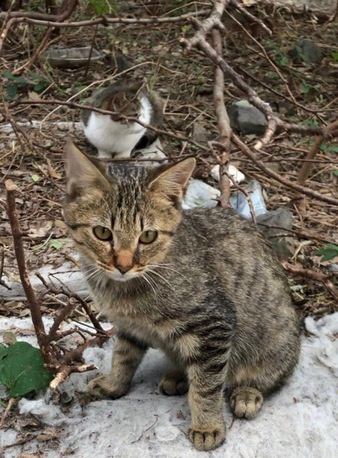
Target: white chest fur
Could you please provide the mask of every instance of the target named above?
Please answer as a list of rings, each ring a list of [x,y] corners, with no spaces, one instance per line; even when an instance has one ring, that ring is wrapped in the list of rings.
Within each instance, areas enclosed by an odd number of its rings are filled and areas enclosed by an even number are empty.
[[[89,142],[96,147],[100,158],[111,158],[113,153],[117,154],[121,158],[125,158],[129,157],[132,150],[144,134],[146,130],[146,128],[135,122],[124,124],[120,122],[113,121],[109,115],[105,115],[91,111],[87,124],[83,126],[85,135]],[[141,106],[140,114],[138,119],[145,124],[150,124],[152,112],[152,107],[150,102],[146,96],[142,96],[140,100]]]

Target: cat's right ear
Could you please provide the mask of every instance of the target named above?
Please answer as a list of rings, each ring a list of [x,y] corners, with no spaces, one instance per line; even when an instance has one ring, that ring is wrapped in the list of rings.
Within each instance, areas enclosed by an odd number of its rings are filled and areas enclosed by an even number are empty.
[[[157,174],[156,178],[151,181],[149,185],[150,190],[159,193],[166,195],[170,199],[174,201],[180,200],[182,199],[189,180],[196,166],[196,161],[193,157],[189,157],[175,164],[161,168],[155,169],[155,173]]]
[[[102,190],[109,189],[109,183],[104,175],[104,171],[83,153],[73,144],[71,140],[68,140],[66,144],[64,152],[65,154],[66,184],[66,192],[71,201],[83,193],[87,193],[89,188],[94,188],[98,190]]]

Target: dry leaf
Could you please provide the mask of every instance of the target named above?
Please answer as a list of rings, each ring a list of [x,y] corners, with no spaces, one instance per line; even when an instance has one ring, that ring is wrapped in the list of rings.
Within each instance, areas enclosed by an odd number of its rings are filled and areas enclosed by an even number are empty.
[[[243,5],[249,7],[257,3],[257,0],[242,0]]]
[[[62,174],[56,171],[54,167],[52,165],[49,159],[47,159],[47,170],[50,177],[56,179],[60,179],[62,178]]]
[[[41,101],[41,98],[38,93],[37,93],[33,91],[29,91],[28,94],[28,100],[31,101]]]
[[[49,233],[53,226],[53,221],[47,221],[44,223],[40,223],[38,227],[31,227],[28,232],[28,236],[32,239],[37,239],[46,237],[48,233]]]

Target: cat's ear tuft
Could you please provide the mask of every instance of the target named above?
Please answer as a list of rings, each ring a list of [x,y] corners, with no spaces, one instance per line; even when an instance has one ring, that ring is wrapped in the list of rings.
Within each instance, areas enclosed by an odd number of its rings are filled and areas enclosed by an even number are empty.
[[[67,183],[66,188],[67,195],[72,199],[73,199],[92,188],[101,189],[107,189],[109,185],[108,181],[104,175],[104,171],[100,169],[99,165],[90,159],[75,146],[71,140],[68,140],[66,144],[64,152],[65,154],[65,163]]]
[[[195,168],[196,164],[196,160],[192,157],[184,160],[164,169],[160,170],[159,174],[152,180],[149,186],[150,190],[158,193],[165,194],[167,197],[176,199],[182,199],[188,182]]]

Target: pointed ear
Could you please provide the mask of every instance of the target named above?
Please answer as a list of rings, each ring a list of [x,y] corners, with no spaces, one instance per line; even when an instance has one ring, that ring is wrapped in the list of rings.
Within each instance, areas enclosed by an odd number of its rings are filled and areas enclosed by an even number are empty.
[[[71,140],[68,140],[65,147],[66,176],[67,180],[66,191],[71,200],[75,198],[83,193],[87,192],[88,188],[98,188],[102,190],[109,189],[109,183],[107,179],[104,175],[104,171],[100,167],[95,161],[90,159],[73,144]]]
[[[196,165],[196,160],[193,158],[188,158],[171,166],[161,170],[157,176],[150,182],[149,189],[154,192],[164,194],[169,198],[177,201],[177,199],[181,200],[182,198],[189,179],[193,172]]]

